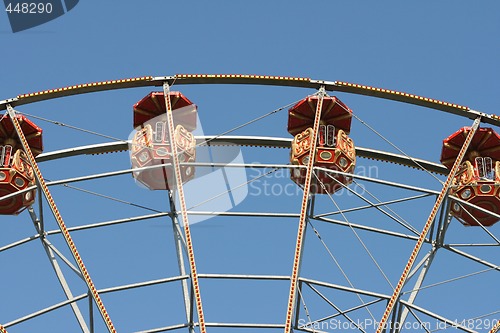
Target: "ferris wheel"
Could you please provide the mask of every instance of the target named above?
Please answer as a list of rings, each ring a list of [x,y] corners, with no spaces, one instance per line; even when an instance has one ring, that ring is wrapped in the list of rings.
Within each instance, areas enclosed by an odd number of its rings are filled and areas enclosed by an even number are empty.
[[[0,309],[0,332],[205,332],[498,332],[500,315],[498,279],[500,268],[498,261],[500,206],[500,136],[494,129],[500,125],[500,117],[455,104],[403,92],[344,82],[294,77],[247,75],[178,74],[173,76],[145,77],[82,84],[21,95],[1,101],[0,140],[0,224],[3,228],[0,243],[2,302]]]

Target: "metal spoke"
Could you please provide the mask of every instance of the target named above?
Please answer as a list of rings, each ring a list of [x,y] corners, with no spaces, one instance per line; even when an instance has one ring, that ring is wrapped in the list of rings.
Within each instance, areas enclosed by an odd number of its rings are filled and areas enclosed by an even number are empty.
[[[426,276],[429,270],[434,258],[436,254],[437,248],[433,247],[426,257],[423,266],[411,292],[409,297],[407,301],[409,304],[413,304],[420,290]],[[409,307],[405,307],[398,313],[398,317],[395,323],[400,323],[399,328],[395,332],[399,333],[403,323],[405,323],[407,317],[409,312]]]
[[[191,277],[191,285],[194,296],[200,329],[201,333],[206,333],[206,327],[200,291],[197,271],[195,257],[190,228],[185,199],[181,173],[180,164],[177,147],[174,138],[174,123],[170,98],[170,87],[167,81],[163,85],[163,90],[166,108],[169,141],[171,145],[172,158],[174,169],[176,188],[180,204],[180,209],[183,225]]]
[[[311,144],[309,151],[309,159],[307,165],[305,180],[304,184],[300,215],[299,219],[293,263],[290,287],[285,320],[285,333],[291,333],[293,328],[293,317],[296,304],[297,288],[297,284],[299,276],[303,251],[305,235],[307,223],[307,212],[310,201],[310,193],[314,162],[316,153],[317,140],[316,140],[320,122],[320,116],[322,111],[323,101],[325,94],[324,88],[321,88],[318,95],[318,99],[315,114],[314,123],[311,136],[312,137]]]
[[[174,199],[171,192],[169,192],[170,214],[172,225],[173,234],[177,257],[179,272],[182,275],[186,275],[186,270],[185,266],[184,259],[183,249],[186,249],[186,245],[181,233],[180,229],[180,225],[176,215],[177,213],[175,207]],[[186,317],[189,325],[189,332],[194,333],[194,324],[192,320],[192,303],[189,295],[189,291],[187,279],[181,281]]]
[[[421,247],[424,243],[425,237],[434,222],[435,217],[439,208],[444,200],[453,179],[458,169],[470,143],[480,123],[480,116],[474,122],[468,135],[444,184],[442,190],[433,207],[425,225],[415,246],[405,267],[391,298],[379,323],[376,333],[380,333],[384,330],[390,314],[397,300],[400,296],[401,291],[406,282],[409,273],[417,257]]]
[[[87,270],[61,215],[49,190],[33,155],[16,116],[14,109],[9,105],[7,105],[7,110],[23,148],[33,169],[36,179],[48,202],[54,217],[60,228],[66,242],[78,266],[81,273],[84,277],[85,281],[90,292],[99,309],[101,315],[105,323],[107,328],[110,333],[115,333],[116,331],[112,322],[102,302],[99,294]]]

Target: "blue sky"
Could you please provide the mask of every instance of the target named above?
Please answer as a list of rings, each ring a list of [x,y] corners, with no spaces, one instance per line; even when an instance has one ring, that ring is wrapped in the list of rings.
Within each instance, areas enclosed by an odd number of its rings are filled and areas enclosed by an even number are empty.
[[[352,82],[403,91],[464,105],[489,114],[499,114],[500,4],[494,0],[478,2],[464,1],[258,1],[82,1],[71,11],[50,23],[13,35],[5,13],[0,13],[0,38],[2,45],[0,84],[1,100],[25,93],[81,83],[148,75],[159,76],[181,73],[234,73],[296,76],[322,80]],[[297,219],[241,218],[215,218],[192,226],[199,273],[265,274],[290,275]],[[161,219],[74,233],[75,240],[98,289],[178,275],[170,225]],[[442,140],[460,128],[472,124],[471,120],[411,105],[340,93],[336,94],[354,113],[411,156],[438,162]],[[40,243],[35,241],[0,253],[0,323],[6,323],[65,299]],[[200,122],[206,135],[215,135],[311,94],[313,90],[283,87],[200,85],[175,87],[198,105]],[[132,130],[132,106],[152,89],[141,88],[70,97],[18,107],[19,111],[126,140]],[[284,322],[288,282],[255,282],[204,280],[201,286],[207,322]],[[185,321],[179,283],[103,295],[103,299],[119,332],[135,332]],[[498,274],[490,272],[422,292],[416,304],[460,321],[498,310]],[[313,223],[356,287],[390,294],[390,288],[363,250],[351,229]],[[69,227],[149,213],[139,209],[63,187],[53,187],[53,194]],[[129,168],[127,153],[116,153],[40,164],[46,178],[52,180]],[[167,207],[166,193],[142,190],[127,176],[74,184],[88,190],[164,211]],[[247,198],[235,211],[298,212],[301,195],[260,195],[266,186],[290,184],[285,173],[277,174],[249,186]],[[361,236],[394,285],[413,246],[411,242],[360,232]],[[348,285],[341,273],[312,230],[308,230],[303,276]],[[439,190],[441,184],[423,172],[359,158],[357,170],[379,178]],[[44,131],[45,152],[110,140],[33,119]],[[7,329],[11,332],[77,332],[70,310],[66,307]],[[427,281],[431,284],[478,271],[485,268],[443,250],[436,258]],[[36,233],[26,212],[16,217],[1,217],[0,247]],[[286,131],[286,109],[233,134],[291,138]],[[393,209],[420,230],[433,204],[429,198],[409,204],[394,205]],[[288,164],[288,150],[241,148],[245,162]],[[397,152],[355,119],[350,134],[357,146]],[[482,230],[463,227],[454,219],[448,236],[457,242],[491,242]],[[316,319],[332,313],[332,309],[310,291],[304,295],[311,317]],[[382,214],[369,212],[347,216],[357,223],[376,226]],[[359,304],[359,299],[327,290],[323,291],[343,308]],[[374,186],[372,190],[380,199],[392,199],[411,194]],[[346,195],[334,197],[343,209],[362,204],[356,197]],[[470,251],[493,262],[498,258],[498,247]],[[75,295],[85,292],[84,286],[65,268]],[[326,212],[335,209],[329,197],[318,198],[318,209]],[[57,235],[50,238],[59,250],[68,253],[63,241]],[[56,229],[55,222],[48,218],[47,229]],[[377,321],[383,308],[373,308]],[[261,171],[250,170],[248,176],[262,175]],[[498,224],[489,230],[498,236]],[[78,303],[86,312],[86,302]],[[101,332],[102,322],[95,325]]]

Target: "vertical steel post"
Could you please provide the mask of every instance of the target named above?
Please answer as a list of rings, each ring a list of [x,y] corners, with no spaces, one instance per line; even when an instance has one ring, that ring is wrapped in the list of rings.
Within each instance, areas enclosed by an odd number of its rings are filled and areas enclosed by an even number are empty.
[[[186,271],[184,259],[183,254],[183,240],[181,235],[180,226],[179,222],[176,216],[176,210],[173,196],[171,192],[169,193],[170,211],[170,215],[172,224],[172,228],[177,257],[178,264],[179,270],[180,275],[186,275]],[[189,325],[189,329],[190,333],[194,333],[192,318],[192,311],[191,300],[189,294],[188,283],[186,279],[183,279],[181,282],[185,308],[186,318]]]
[[[300,269],[303,250],[303,244],[307,222],[307,212],[310,193],[311,182],[313,174],[313,168],[316,155],[317,137],[320,122],[321,114],[325,92],[323,87],[321,87],[318,96],[318,100],[316,109],[312,135],[310,148],[309,159],[307,165],[302,202],[297,235],[295,251],[291,278],[289,295],[287,309],[284,333],[292,333],[294,309],[297,301],[297,285]]]
[[[429,270],[433,260],[436,254],[437,248],[433,247],[428,254],[423,267],[413,287],[413,291],[410,294],[408,301],[409,304],[413,304],[418,294],[426,276]],[[402,325],[406,320],[409,313],[409,309],[406,305],[399,314],[398,317],[398,321],[400,324],[397,329],[396,327],[393,331],[397,333],[401,332],[403,325]]]
[[[192,284],[200,328],[201,333],[206,333],[206,328],[203,310],[195,259],[194,251],[188,217],[187,210],[187,206],[185,200],[181,171],[177,148],[175,143],[174,132],[174,123],[171,103],[170,98],[170,89],[169,85],[166,81],[163,86],[167,117],[169,140],[171,147],[171,151],[174,170],[177,194],[179,195],[180,208],[183,224],[187,251],[190,268]]]

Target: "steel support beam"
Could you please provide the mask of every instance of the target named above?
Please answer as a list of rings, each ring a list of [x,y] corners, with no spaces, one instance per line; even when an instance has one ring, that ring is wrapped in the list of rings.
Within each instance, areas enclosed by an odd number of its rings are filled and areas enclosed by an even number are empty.
[[[418,277],[413,287],[409,297],[407,301],[409,304],[413,304],[423,284],[425,277],[429,270],[437,251],[437,248],[433,247],[426,257],[426,259]],[[405,322],[409,312],[409,307],[404,307],[398,314],[398,316],[395,321],[396,323],[401,324]],[[393,332],[400,333],[402,325],[395,325]]]
[[[314,171],[313,169],[316,153],[317,140],[316,140],[319,128],[324,96],[326,95],[323,87],[319,92],[311,138],[311,142],[306,172],[301,209],[299,220],[292,270],[290,286],[285,323],[284,333],[291,333],[293,329],[293,318],[295,311],[295,307],[297,303],[297,286],[301,265],[308,215],[308,209],[310,202],[310,189]]]
[[[427,234],[434,222],[437,213],[443,201],[446,197],[452,181],[473,138],[480,123],[480,117],[478,117],[471,126],[471,129],[451,169],[449,174],[425,224],[423,229],[418,239],[407,263],[402,273],[398,283],[394,291],[383,315],[379,323],[376,333],[380,333],[385,329],[389,316],[398,300],[401,292],[406,282],[409,273],[416,259]]]
[[[186,275],[186,270],[183,251],[185,245],[180,228],[180,224],[177,218],[177,214],[174,199],[172,194],[169,190],[168,197],[169,195],[170,213],[174,242],[176,250],[177,259],[179,271],[179,274]],[[192,303],[190,298],[188,285],[188,281],[184,279],[181,281],[182,289],[182,293],[184,302],[186,318],[188,325],[190,333],[194,333],[194,324],[192,320],[193,316],[192,311]]]
[[[170,146],[175,178],[175,188],[179,197],[180,211],[182,218],[185,239],[191,278],[191,286],[194,297],[200,330],[201,333],[206,333],[206,328],[201,296],[195,258],[194,247],[193,249],[192,239],[184,193],[179,157],[178,153],[178,149],[175,143],[174,132],[175,128],[174,124],[172,108],[170,97],[170,88],[169,83],[165,81],[163,84],[163,90],[166,108],[167,122]]]
[[[33,208],[29,207],[28,209],[33,223],[36,230],[40,236],[40,240],[43,247],[45,251],[50,263],[63,290],[68,300],[73,299],[74,297],[69,286],[60,266],[59,265],[53,251],[49,245],[43,230],[41,220],[37,216]],[[78,306],[77,302],[69,304],[81,329],[83,333],[90,333],[89,329]],[[40,202],[42,199],[40,196],[38,199]]]
[[[115,333],[116,331],[112,322],[104,306],[92,280],[71,236],[50,192],[28,144],[28,142],[22,130],[13,108],[9,105],[7,105],[7,112],[11,120],[17,135],[21,142],[23,149],[27,156],[33,170],[35,178],[45,197],[56,221],[73,256],[83,276],[87,286],[96,304],[108,330],[111,333]]]

